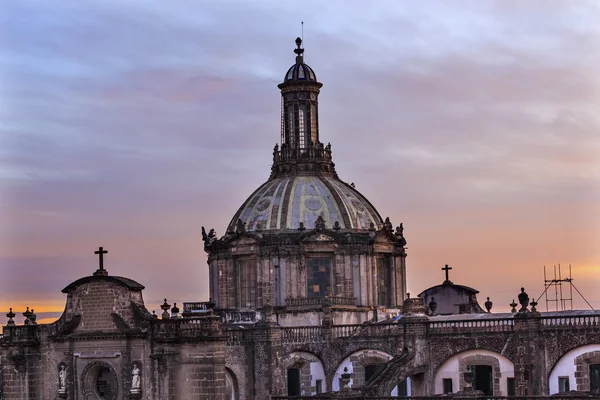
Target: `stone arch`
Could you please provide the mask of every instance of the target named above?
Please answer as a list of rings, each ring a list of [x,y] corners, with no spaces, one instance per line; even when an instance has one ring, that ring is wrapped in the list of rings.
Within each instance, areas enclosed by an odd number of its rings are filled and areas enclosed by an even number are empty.
[[[326,392],[328,386],[325,374],[324,366],[320,358],[316,355],[312,353],[304,351],[294,351],[288,356],[284,362],[285,377],[284,381],[287,389],[288,376],[287,375],[289,369],[294,368],[300,369],[301,389],[301,395],[306,396],[316,395],[317,390],[317,380],[321,380],[321,388],[322,392]]]
[[[239,400],[240,396],[239,387],[236,375],[232,370],[226,367],[225,369],[226,389],[226,400]]]
[[[365,382],[365,367],[374,364],[380,364],[388,362],[393,357],[389,354],[380,350],[368,349],[364,349],[353,353],[344,358],[337,368],[331,384],[332,391],[339,391],[340,389],[339,381],[345,367],[352,374],[350,384],[351,387],[356,388],[363,385]]]
[[[493,392],[494,396],[503,396],[507,395],[507,378],[514,378],[514,366],[511,360],[500,354],[492,351],[481,349],[472,349],[454,355],[445,360],[437,369],[434,376],[434,394],[443,394],[443,379],[452,379],[452,385],[453,393],[465,389],[464,373],[467,372],[467,367],[475,365],[487,365],[492,367],[493,381]]]
[[[568,380],[570,390],[585,391],[590,391],[589,372],[589,364],[600,364],[600,344],[590,344],[571,349],[559,358],[548,375],[549,393],[550,395],[560,392],[559,383],[559,378]]]
[[[84,399],[96,399],[100,397],[97,394],[97,382],[98,378],[101,373],[107,373],[114,383],[114,387],[111,386],[107,393],[103,396],[105,400],[116,400],[119,394],[118,389],[120,385],[120,382],[113,366],[108,362],[96,360],[88,363],[84,368],[81,375],[81,391],[82,389]]]

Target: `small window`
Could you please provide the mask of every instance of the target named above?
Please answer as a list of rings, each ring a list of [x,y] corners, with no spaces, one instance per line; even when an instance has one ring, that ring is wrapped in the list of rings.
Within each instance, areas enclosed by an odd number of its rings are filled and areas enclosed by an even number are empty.
[[[320,394],[323,393],[322,382],[322,381],[323,380],[320,379],[316,380],[316,394]]]
[[[511,377],[507,378],[507,395],[510,396],[515,396],[516,394],[515,378],[514,377]]]
[[[444,394],[453,393],[453,387],[452,383],[453,383],[451,378],[446,378],[442,380],[443,386],[443,392]]]
[[[565,376],[561,377],[558,377],[558,385],[559,389],[558,389],[560,393],[566,392],[570,391],[570,388],[569,377],[563,377]]]

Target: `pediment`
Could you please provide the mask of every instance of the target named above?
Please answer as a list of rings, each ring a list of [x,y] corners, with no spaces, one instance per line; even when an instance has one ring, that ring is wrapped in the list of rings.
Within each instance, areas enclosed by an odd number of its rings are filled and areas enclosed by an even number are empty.
[[[379,231],[375,236],[372,241],[377,244],[393,245],[396,241],[398,239],[394,236],[384,232]]]

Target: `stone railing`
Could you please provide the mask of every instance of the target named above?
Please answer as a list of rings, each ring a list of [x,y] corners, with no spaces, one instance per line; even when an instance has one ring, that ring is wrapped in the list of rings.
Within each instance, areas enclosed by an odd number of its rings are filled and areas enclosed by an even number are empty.
[[[183,305],[183,313],[209,313],[211,310],[207,307],[205,302],[184,302]]]
[[[400,334],[399,328],[398,324],[374,324],[370,325],[358,324],[350,325],[335,325],[330,328],[319,326],[308,326],[286,327],[282,328],[282,341],[285,343],[296,343],[321,342],[326,340],[326,335],[333,339],[354,338],[359,337],[363,339],[387,336],[392,336]]]
[[[372,324],[368,325],[360,324],[354,324],[352,325],[336,325],[332,326],[332,337],[336,338],[361,337],[372,337],[391,336],[399,334],[399,324]]]
[[[330,297],[306,297],[290,298],[286,298],[286,307],[317,307],[325,305],[336,306],[354,306],[356,303],[356,297],[349,297],[334,296]]]
[[[433,321],[429,322],[429,334],[456,334],[476,332],[512,332],[514,327],[514,322],[513,318],[500,318],[496,319],[463,320]]]
[[[318,146],[320,147],[311,147],[299,149],[292,148],[288,149],[283,149],[278,151],[274,151],[273,158],[275,163],[282,162],[292,161],[299,160],[319,160],[330,161],[332,160],[331,149],[326,147],[325,148]]]
[[[201,316],[203,317],[191,318],[171,319],[157,320],[152,333],[154,338],[159,339],[194,339],[201,340],[205,338],[217,338],[221,336],[221,331],[219,327],[219,317],[213,316]]]
[[[281,329],[282,333],[282,343],[299,343],[320,342],[324,341],[323,328],[320,326],[299,326],[297,327],[285,327]]]
[[[598,315],[564,316],[541,316],[541,323],[542,329],[562,329],[560,328],[569,329],[586,329],[591,328],[600,329],[600,314]]]
[[[226,338],[226,345],[229,346],[239,346],[242,344],[243,338],[243,330],[239,329],[225,329],[224,331],[223,329],[223,334]]]
[[[2,336],[0,340],[7,341],[37,341],[39,338],[39,330],[38,328],[42,325],[33,324],[28,325],[19,325],[7,326],[3,327],[3,331]]]

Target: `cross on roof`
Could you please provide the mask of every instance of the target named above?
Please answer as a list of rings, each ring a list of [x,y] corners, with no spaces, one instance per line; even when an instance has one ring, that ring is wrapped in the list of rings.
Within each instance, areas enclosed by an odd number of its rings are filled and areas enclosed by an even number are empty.
[[[103,249],[103,247],[99,247],[99,249],[93,253],[96,254],[99,256],[99,269],[100,271],[104,270],[103,265],[103,255],[108,253],[108,251]]]
[[[445,282],[450,282],[449,277],[449,270],[452,270],[452,267],[450,267],[446,264],[444,268],[441,269],[445,271]]]

